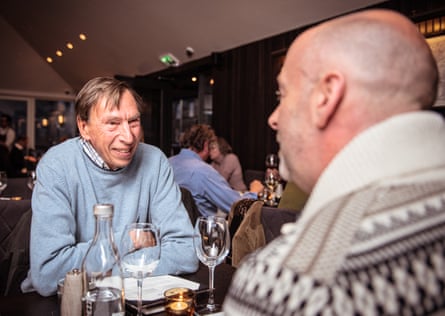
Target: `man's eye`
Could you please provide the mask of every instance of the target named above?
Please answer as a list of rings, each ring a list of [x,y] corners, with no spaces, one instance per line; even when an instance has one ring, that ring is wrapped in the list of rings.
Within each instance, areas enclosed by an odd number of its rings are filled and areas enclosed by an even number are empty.
[[[136,118],[138,119],[134,119],[129,121],[129,125],[132,127],[136,127],[140,125],[140,118]]]

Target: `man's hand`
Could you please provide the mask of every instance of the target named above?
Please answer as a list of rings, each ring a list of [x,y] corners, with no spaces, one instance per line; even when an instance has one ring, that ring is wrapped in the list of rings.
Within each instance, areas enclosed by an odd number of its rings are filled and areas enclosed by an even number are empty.
[[[148,231],[148,232],[136,229],[129,232],[130,236],[136,249],[147,247],[151,247],[156,245],[156,240],[152,233]]]

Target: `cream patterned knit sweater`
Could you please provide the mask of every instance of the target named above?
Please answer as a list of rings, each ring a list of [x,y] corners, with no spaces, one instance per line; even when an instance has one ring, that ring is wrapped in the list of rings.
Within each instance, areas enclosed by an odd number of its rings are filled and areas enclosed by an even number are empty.
[[[236,273],[224,305],[225,315],[424,315],[445,309],[445,124],[440,116],[427,112],[398,115],[367,130],[353,140],[337,156],[323,173],[312,193],[299,220],[282,228],[283,234],[263,249],[248,258]]]

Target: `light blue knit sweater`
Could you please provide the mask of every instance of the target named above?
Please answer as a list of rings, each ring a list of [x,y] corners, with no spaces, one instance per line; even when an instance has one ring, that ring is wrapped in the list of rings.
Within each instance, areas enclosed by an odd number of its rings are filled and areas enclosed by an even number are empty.
[[[118,171],[103,170],[93,163],[84,152],[78,138],[74,138],[51,148],[43,157],[37,166],[37,183],[34,189],[32,200],[33,211],[31,233],[30,253],[31,267],[27,277],[22,284],[22,291],[36,290],[42,295],[50,295],[55,293],[57,280],[64,277],[69,270],[81,267],[81,263],[94,235],[95,221],[93,214],[93,205],[97,203],[112,203],[114,207],[113,228],[116,241],[119,241],[124,225],[137,221],[149,221],[159,226],[162,242],[161,259],[155,274],[177,274],[197,271],[198,261],[194,251],[192,235],[193,229],[187,213],[181,201],[181,193],[173,178],[173,173],[165,155],[156,147],[141,143],[130,165]]]

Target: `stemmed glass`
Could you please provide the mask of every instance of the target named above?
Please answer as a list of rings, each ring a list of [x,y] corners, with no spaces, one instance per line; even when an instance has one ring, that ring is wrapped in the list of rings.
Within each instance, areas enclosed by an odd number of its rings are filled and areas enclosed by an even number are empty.
[[[7,173],[4,171],[0,171],[0,194],[6,189],[7,185]]]
[[[36,172],[33,170],[34,171],[30,171],[29,173],[27,185],[30,190],[32,191],[34,187],[37,180],[36,176]]]
[[[268,205],[272,206],[276,206],[281,195],[281,194],[280,190],[278,190],[280,183],[281,180],[277,169],[268,169],[265,178],[264,183],[266,186],[266,192],[265,203]]]
[[[278,170],[279,160],[278,156],[275,154],[268,154],[265,160],[266,168],[264,184],[266,185],[266,192],[264,200],[266,204],[272,206],[276,206],[280,197],[281,192],[277,192],[281,181]]]
[[[199,217],[196,222],[195,226],[194,241],[194,246],[198,257],[201,262],[209,268],[209,296],[208,301],[205,307],[198,310],[198,313],[203,315],[217,312],[221,310],[221,306],[215,304],[214,297],[214,273],[215,267],[223,261],[229,252],[230,244],[230,238],[228,226],[225,218],[216,216],[209,216],[207,217]]]
[[[150,276],[159,263],[161,249],[159,233],[159,229],[154,224],[148,223],[133,223],[126,226],[121,241],[121,262],[124,278],[135,278],[137,281],[137,303],[138,315],[142,315],[142,287],[144,278]]]
[[[271,169],[277,169],[278,167],[279,159],[277,155],[275,154],[268,154],[266,157],[265,162],[266,168]]]

